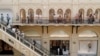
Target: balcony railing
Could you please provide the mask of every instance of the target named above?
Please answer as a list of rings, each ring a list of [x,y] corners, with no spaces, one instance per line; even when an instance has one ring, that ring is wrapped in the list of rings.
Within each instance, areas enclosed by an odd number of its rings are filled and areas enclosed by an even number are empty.
[[[35,19],[33,20],[21,20],[17,22],[12,22],[12,25],[16,25],[25,24],[32,24],[45,25],[54,24],[52,25],[56,24],[60,25],[61,24],[67,24],[76,25],[81,24],[82,26],[82,24],[86,25],[89,24],[93,24],[91,25],[95,24],[99,25],[100,23],[100,19],[93,19],[95,20],[88,19],[84,20],[86,19],[69,19],[71,20],[63,19]]]

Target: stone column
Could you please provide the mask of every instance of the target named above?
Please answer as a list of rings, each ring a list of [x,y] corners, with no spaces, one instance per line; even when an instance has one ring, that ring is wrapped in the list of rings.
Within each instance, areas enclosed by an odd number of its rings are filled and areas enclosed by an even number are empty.
[[[43,26],[43,37],[42,35],[43,42],[43,46],[48,49],[49,45],[49,40],[47,31],[47,27],[45,26]]]
[[[70,56],[78,56],[78,37],[76,31],[76,27],[73,27],[73,31],[72,36],[70,39]]]
[[[49,47],[49,43],[48,32],[47,34],[48,28],[47,30],[48,27],[47,26],[43,26],[43,32],[42,39],[42,43],[43,47],[48,51],[46,52],[50,52],[47,50],[51,49]]]

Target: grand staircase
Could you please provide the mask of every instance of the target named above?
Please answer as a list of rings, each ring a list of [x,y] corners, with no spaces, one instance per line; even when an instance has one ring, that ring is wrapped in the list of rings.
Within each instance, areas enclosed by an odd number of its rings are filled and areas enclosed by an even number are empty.
[[[44,48],[40,45],[41,47],[42,48],[38,47],[39,45],[37,42],[35,45],[31,43],[24,38],[23,38],[17,34],[12,31],[12,30],[7,28],[5,25],[5,24],[0,23],[0,39],[7,43],[14,48],[26,56],[50,56],[50,55],[49,51]]]

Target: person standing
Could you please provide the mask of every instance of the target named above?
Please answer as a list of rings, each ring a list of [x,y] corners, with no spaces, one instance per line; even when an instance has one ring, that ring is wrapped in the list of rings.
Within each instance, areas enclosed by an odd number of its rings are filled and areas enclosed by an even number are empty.
[[[18,12],[16,15],[16,21],[19,21],[20,18],[19,17]]]
[[[4,17],[2,13],[1,14],[1,22],[5,21],[4,20]]]
[[[9,25],[9,22],[11,18],[10,19],[9,15],[8,13],[6,19],[7,17],[7,25]]]

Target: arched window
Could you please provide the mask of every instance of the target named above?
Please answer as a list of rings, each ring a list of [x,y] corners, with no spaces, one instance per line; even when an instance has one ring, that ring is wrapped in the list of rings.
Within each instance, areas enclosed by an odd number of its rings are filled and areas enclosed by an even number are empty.
[[[62,30],[57,30],[59,31],[56,31],[50,34],[50,37],[69,37],[69,36],[66,32]]]
[[[79,12],[81,19],[84,19],[84,9],[79,9]]]
[[[22,21],[22,23],[25,23],[26,21],[26,11],[23,9],[21,9],[20,12],[20,17]]]
[[[39,23],[43,23],[42,20],[42,10],[41,9],[37,9],[36,11],[36,15],[35,18],[36,18],[34,22]]]
[[[50,9],[49,12],[49,20],[53,20],[54,19],[55,11],[54,9]]]
[[[28,12],[29,17],[30,19],[28,20],[32,23],[34,19],[34,13],[33,9],[29,9]]]
[[[100,9],[96,9],[95,13],[96,17],[96,19],[100,19]]]
[[[63,10],[62,9],[58,9],[57,12],[57,17],[56,15],[57,19],[57,23],[63,23]]]
[[[92,9],[88,9],[87,12],[87,16],[90,16],[88,15],[93,14],[93,10]]]
[[[37,9],[36,12],[37,15],[42,15],[42,10],[41,9]]]
[[[66,21],[69,22],[71,21],[71,10],[69,9],[67,9],[64,14],[64,19],[68,20]]]
[[[88,30],[84,31],[79,34],[79,37],[97,37],[97,34],[95,32]]]
[[[63,10],[61,9],[59,9],[58,8],[57,13],[59,16],[63,16]]]

